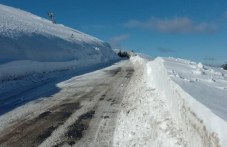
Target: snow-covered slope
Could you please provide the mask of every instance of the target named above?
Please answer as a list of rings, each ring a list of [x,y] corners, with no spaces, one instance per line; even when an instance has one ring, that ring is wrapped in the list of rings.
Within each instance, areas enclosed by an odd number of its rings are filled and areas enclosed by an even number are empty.
[[[206,66],[201,63],[196,63],[191,61],[180,59],[168,58],[164,58],[164,64],[167,69],[168,74],[170,75],[172,80],[179,85],[188,93],[197,100],[207,107],[214,113],[226,121],[227,121],[227,71],[224,70],[220,68],[217,68]]]
[[[112,50],[109,44],[102,41],[96,38],[83,33],[78,31],[71,28],[66,27],[60,24],[54,24],[48,20],[34,15],[30,13],[17,9],[6,6],[0,4],[0,80],[4,79],[10,76],[16,76],[24,74],[24,73],[49,71],[67,68],[72,67],[89,66],[93,64],[103,63],[108,62],[112,60],[116,60],[117,58],[115,54]]]
[[[151,61],[138,56],[131,59],[134,64],[136,71],[135,80],[132,80],[129,88],[126,92],[122,105],[122,113],[120,114],[115,133],[114,142],[115,146],[139,146],[182,147],[186,146],[195,147],[218,147],[220,146],[225,147],[227,143],[226,139],[227,133],[226,108],[227,108],[227,72],[221,69],[216,69],[194,62],[181,59],[169,58],[161,58],[159,57]],[[142,72],[139,75],[138,71]]]

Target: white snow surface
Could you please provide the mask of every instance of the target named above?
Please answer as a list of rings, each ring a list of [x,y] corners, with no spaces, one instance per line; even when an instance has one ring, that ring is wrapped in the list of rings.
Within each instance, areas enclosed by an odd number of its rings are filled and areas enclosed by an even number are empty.
[[[6,6],[0,4],[0,74],[0,80],[10,79],[13,78],[34,72],[50,72],[48,71],[67,69],[74,67],[75,68],[79,68],[83,66],[87,66],[94,65],[100,63],[104,63],[109,62],[114,60],[118,60],[116,55],[111,48],[109,44],[89,35],[85,34],[81,32],[65,26],[61,24],[54,24],[50,21],[19,9],[14,8]]]
[[[226,146],[227,142],[226,138],[227,134],[226,109],[227,101],[227,96],[226,85],[227,87],[226,71],[219,69],[215,69],[211,67],[205,66],[201,63],[197,63],[190,61],[181,59],[169,58],[164,58],[158,57],[152,61],[138,56],[131,58],[136,71],[125,94],[122,104],[122,110],[118,118],[114,138],[114,146],[119,147],[129,147],[133,146],[138,147],[167,147],[186,147],[213,147]]]
[[[220,68],[217,68],[206,66],[201,63],[196,63],[191,61],[180,59],[168,58],[164,58],[164,64],[166,68],[168,73],[173,81],[179,85],[185,91],[197,100],[207,107],[214,113],[226,121],[227,121],[227,71],[224,70]]]

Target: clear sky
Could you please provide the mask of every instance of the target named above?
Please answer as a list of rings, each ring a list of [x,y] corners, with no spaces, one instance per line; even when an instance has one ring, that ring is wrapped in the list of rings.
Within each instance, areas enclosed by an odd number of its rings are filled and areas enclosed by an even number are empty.
[[[183,58],[210,63],[218,63],[227,62],[227,0],[63,0],[0,0],[0,3],[6,5],[22,9],[30,12],[39,16],[47,18],[47,12],[52,11],[55,13],[57,22],[97,37],[105,41],[110,42],[113,48],[119,48],[133,50],[154,56],[170,56]]]

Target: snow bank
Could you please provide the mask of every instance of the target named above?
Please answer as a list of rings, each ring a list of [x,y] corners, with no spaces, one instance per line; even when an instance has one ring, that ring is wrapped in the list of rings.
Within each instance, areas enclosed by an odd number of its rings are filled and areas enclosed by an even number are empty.
[[[165,98],[160,94],[159,90],[153,88],[147,85],[147,80],[144,75],[145,75],[144,71],[145,67],[147,61],[137,56],[131,59],[134,65],[135,71],[125,93],[122,103],[121,113],[119,114],[116,126],[114,137],[114,141],[113,146],[118,147],[179,147],[188,146],[188,142],[187,138],[183,135],[181,127],[177,125],[175,121],[171,115],[167,107],[169,103],[166,103]]]
[[[79,68],[82,66],[88,66],[96,64],[110,62],[118,59],[116,55],[112,50],[109,44],[102,41],[96,38],[60,24],[54,24],[48,20],[39,17],[27,12],[17,9],[6,6],[0,4],[0,74],[0,80],[3,80],[7,78],[22,76],[29,73],[36,72],[58,70],[67,69],[73,67]]]
[[[194,98],[203,104],[207,107],[214,113],[220,117],[225,120],[227,120],[227,103],[226,99],[227,95],[227,80],[226,76],[227,72],[223,70],[220,68],[215,68],[203,65],[202,63],[197,63],[190,61],[182,60],[171,58],[164,58],[164,65],[167,70],[168,74],[171,78],[177,84]]]
[[[191,78],[196,78],[192,76],[193,71],[199,69],[206,75],[208,75],[208,70],[220,77],[224,74],[217,74],[218,71],[209,69],[201,63],[197,64],[190,61],[179,59],[175,59],[157,58],[152,61],[146,60],[138,56],[131,58],[131,60],[135,69],[135,73],[132,78],[126,91],[122,103],[122,109],[117,121],[114,137],[114,147],[129,147],[133,146],[138,147],[144,146],[145,147],[167,147],[183,147],[187,146],[192,147],[214,147],[225,146],[227,143],[226,139],[227,133],[227,122],[215,114],[211,109],[196,99],[197,97],[192,96],[191,91],[187,91],[178,83],[174,79],[176,78],[181,79],[186,82],[191,83],[189,78],[185,80],[185,73],[190,72],[191,74]],[[178,64],[174,66],[171,61],[174,61]],[[189,70],[186,65],[190,66],[193,69]],[[206,91],[200,91],[203,95]],[[210,87],[211,92],[214,87]],[[193,75],[196,76],[205,76],[203,75]],[[219,98],[220,97],[215,97],[212,99]]]
[[[191,141],[198,144],[190,144],[193,146],[218,146],[220,143],[224,147],[227,143],[226,137],[227,135],[227,125],[226,121],[222,119],[213,113],[212,110],[207,107],[201,103],[194,97],[193,97],[188,93],[181,87],[173,81],[168,73],[166,66],[164,64],[165,60],[162,58],[158,58],[153,61],[147,62],[145,70],[146,78],[149,83],[149,85],[158,89],[162,92],[164,97],[165,97],[168,104],[169,110],[179,125],[182,126],[183,132],[189,137]],[[197,66],[200,70],[205,68],[200,62]],[[178,68],[181,66],[175,66],[181,71],[186,71],[184,67]],[[178,61],[179,64],[187,63],[187,65],[191,65],[191,62],[186,63],[186,59],[183,63]],[[200,90],[200,95],[202,95],[208,91],[201,91]],[[182,79],[182,76],[175,76],[177,77]],[[217,99],[214,96],[213,99]],[[219,142],[218,137],[221,141]]]

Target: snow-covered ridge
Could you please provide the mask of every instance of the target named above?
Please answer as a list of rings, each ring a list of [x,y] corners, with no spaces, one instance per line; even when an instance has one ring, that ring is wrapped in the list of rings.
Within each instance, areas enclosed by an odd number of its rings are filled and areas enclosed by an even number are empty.
[[[9,79],[14,77],[21,76],[26,73],[27,74],[34,72],[45,72],[62,69],[68,69],[73,67],[78,68],[85,66],[89,66],[102,63],[110,62],[118,59],[108,43],[106,43],[96,38],[60,24],[54,24],[48,20],[24,11],[10,7],[6,6],[0,4],[0,74],[0,80],[6,79],[8,77]]]
[[[30,35],[34,34],[32,33],[45,35],[51,38],[52,37],[56,37],[64,39],[67,39],[68,41],[77,42],[91,42],[102,43],[102,41],[92,36],[85,34],[81,32],[65,26],[61,24],[54,24],[50,21],[44,18],[37,16],[25,11],[3,5],[0,4],[0,19],[1,17],[0,31],[1,35],[3,35],[12,38],[16,38],[26,34],[26,35]],[[72,33],[74,38],[72,40],[71,37]]]

